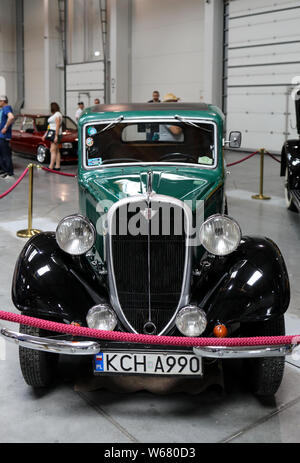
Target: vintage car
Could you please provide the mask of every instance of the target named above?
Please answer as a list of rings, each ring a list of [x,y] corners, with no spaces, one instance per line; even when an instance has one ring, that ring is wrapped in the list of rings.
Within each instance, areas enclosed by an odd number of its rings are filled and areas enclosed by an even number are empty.
[[[49,115],[25,114],[23,115],[17,115],[13,126],[11,144],[12,150],[16,153],[22,153],[23,155],[27,155],[41,163],[47,163],[50,159],[50,142],[42,139],[47,129]],[[78,135],[77,126],[73,120],[68,117],[64,117],[62,125],[62,139],[60,147],[61,157],[61,162],[70,162],[78,160]]]
[[[296,126],[299,137],[297,139],[291,139],[286,141],[282,147],[281,158],[280,175],[285,177],[285,197],[287,208],[294,212],[300,212],[300,137],[300,91],[297,91],[295,97]]]
[[[85,111],[79,122],[79,181],[80,212],[62,219],[54,232],[41,233],[28,241],[18,258],[13,279],[12,297],[16,308],[24,314],[49,320],[103,330],[159,336],[208,337],[281,335],[285,333],[284,314],[288,307],[290,295],[288,274],[283,258],[276,244],[270,238],[242,235],[237,221],[224,214],[226,165],[224,159],[224,115],[216,106],[204,104],[164,103],[146,104],[98,105]],[[201,379],[207,374],[212,363],[220,364],[226,358],[242,358],[249,384],[256,395],[273,395],[281,383],[287,346],[241,347],[230,348],[166,346],[76,338],[21,325],[20,334],[2,328],[2,335],[20,344],[20,363],[25,382],[34,387],[48,386],[55,378],[58,354],[91,355],[91,369],[95,375],[175,375]],[[241,133],[231,132],[228,142],[231,147],[239,147]]]

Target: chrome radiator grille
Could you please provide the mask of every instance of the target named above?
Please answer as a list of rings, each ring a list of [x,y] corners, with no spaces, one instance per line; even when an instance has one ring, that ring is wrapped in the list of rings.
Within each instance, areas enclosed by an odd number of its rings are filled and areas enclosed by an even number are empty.
[[[127,321],[135,331],[142,333],[147,322],[151,321],[156,327],[156,333],[159,334],[169,323],[178,307],[183,287],[186,264],[186,255],[187,249],[184,228],[185,215],[181,206],[170,204],[169,229],[166,235],[162,225],[163,214],[158,204],[152,201],[146,208],[146,214],[139,214],[141,227],[148,232],[135,235],[128,233],[124,234],[119,234],[120,217],[124,218],[122,208],[127,208],[128,203],[123,204],[121,208],[117,208],[112,218],[115,222],[115,233],[110,236],[111,252],[111,268],[114,274],[114,286],[119,305]],[[144,216],[151,210],[157,209],[156,228],[154,226],[154,218],[148,220]],[[175,218],[178,222],[178,217],[181,222],[181,233],[177,234],[179,229],[174,226]],[[128,223],[134,214],[126,211]]]

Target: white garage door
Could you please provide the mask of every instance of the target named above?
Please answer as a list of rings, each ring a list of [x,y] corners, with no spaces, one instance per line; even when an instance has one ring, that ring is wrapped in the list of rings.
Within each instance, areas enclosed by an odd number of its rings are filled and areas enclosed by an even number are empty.
[[[225,92],[224,109],[227,116],[227,130],[241,130],[243,135],[242,148],[253,150],[263,147],[274,152],[280,152],[284,139],[296,136],[294,103],[290,96],[293,77],[300,76],[300,1],[252,0],[232,0],[226,3],[227,14],[225,21],[227,25],[225,39]]]
[[[94,62],[75,64],[71,64],[67,66],[67,88],[66,92],[67,96],[67,115],[74,119],[76,110],[78,109],[77,105],[79,101],[83,101],[86,107],[93,106],[95,97],[99,99],[102,104],[104,101],[104,65],[102,60]]]
[[[204,0],[151,0],[132,0],[132,101],[143,102],[152,98],[152,90],[160,90],[161,97],[171,91],[183,101],[201,101],[203,97],[203,84],[202,80],[203,68]]]

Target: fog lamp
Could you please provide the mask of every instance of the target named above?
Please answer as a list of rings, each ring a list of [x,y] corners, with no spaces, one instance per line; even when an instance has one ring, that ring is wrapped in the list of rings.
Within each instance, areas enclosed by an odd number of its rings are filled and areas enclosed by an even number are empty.
[[[220,256],[224,256],[229,254],[236,250],[241,240],[241,230],[237,222],[228,216],[217,214],[208,218],[202,225],[200,229],[200,242],[209,253]]]
[[[176,325],[178,329],[183,335],[192,337],[201,335],[204,331],[206,327],[207,323],[206,315],[204,311],[198,307],[193,305],[188,305],[180,310],[177,315],[176,320]]]
[[[56,232],[56,240],[60,248],[64,251],[70,254],[75,255],[80,255],[85,253],[91,249],[95,242],[96,236],[95,228],[91,222],[86,218],[80,215],[71,215],[64,218],[58,225]]]
[[[111,307],[107,304],[100,304],[92,307],[88,312],[86,318],[88,327],[94,329],[112,331],[114,330],[117,324],[117,318],[115,313]]]

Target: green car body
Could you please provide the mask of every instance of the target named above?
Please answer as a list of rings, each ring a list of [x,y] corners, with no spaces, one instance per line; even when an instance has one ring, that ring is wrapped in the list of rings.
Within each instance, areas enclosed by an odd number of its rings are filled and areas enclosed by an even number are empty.
[[[157,105],[148,105],[149,111],[145,105],[137,105],[107,106],[104,111],[96,112],[95,107],[87,109],[80,118],[79,125],[79,157],[78,172],[80,209],[81,213],[89,218],[95,226],[99,217],[97,210],[97,204],[102,201],[116,202],[130,195],[127,186],[129,181],[131,185],[130,191],[136,190],[137,194],[145,193],[147,186],[146,175],[150,170],[153,174],[153,190],[158,194],[170,196],[183,201],[192,201],[192,209],[196,208],[196,201],[205,201],[205,216],[207,217],[215,213],[222,212],[224,191],[224,163],[223,150],[224,116],[217,106],[201,104],[178,105],[168,104],[166,109],[160,109],[162,104],[156,109]],[[176,163],[172,165],[160,162],[152,164],[148,162],[142,165],[138,164],[114,167],[115,166],[87,169],[84,165],[84,129],[86,125],[106,123],[124,115],[124,122],[150,120],[164,120],[164,118],[171,119],[178,115],[187,119],[211,121],[215,124],[217,133],[216,165],[213,169],[193,164],[189,166]],[[100,236],[98,243],[98,250],[103,254],[103,244]],[[136,188],[132,187],[132,183],[136,183]]]
[[[87,109],[79,119],[79,154],[78,175],[80,214],[62,219],[55,233],[42,233],[29,240],[18,259],[13,282],[13,302],[20,311],[42,318],[99,328],[104,316],[106,329],[132,333],[174,336],[217,336],[216,326],[226,328],[221,332],[231,336],[284,334],[283,315],[288,307],[290,295],[288,275],[284,261],[278,247],[269,238],[241,236],[237,223],[226,215],[224,141],[224,115],[216,106],[201,104],[173,103],[155,104],[100,105]],[[274,394],[279,387],[283,372],[283,351],[263,349],[258,353],[253,350],[206,350],[168,346],[155,348],[150,345],[101,341],[101,346],[96,342],[90,348],[102,353],[94,361],[94,374],[167,374],[204,375],[207,356],[209,363],[222,357],[255,357],[274,355],[270,358],[255,358],[248,369],[254,392],[261,395]],[[156,204],[171,206],[173,212],[168,219],[171,225],[175,223],[175,214],[178,209],[189,225],[193,224],[196,237],[202,237],[191,246],[186,233],[165,235],[160,227],[154,237],[151,233]],[[136,205],[142,199],[146,206],[139,210],[139,221],[146,224],[146,234],[112,233],[113,219],[122,224],[122,209]],[[23,375],[32,386],[48,384],[49,375],[42,382],[40,373],[52,368],[46,356],[33,363],[22,349]],[[231,242],[229,252],[218,252],[217,245]],[[203,212],[201,225],[196,221],[199,210]],[[79,245],[85,246],[84,252],[76,252]],[[146,372],[147,358],[153,367]],[[79,343],[78,350],[87,348]],[[212,251],[208,243],[215,243]]]

